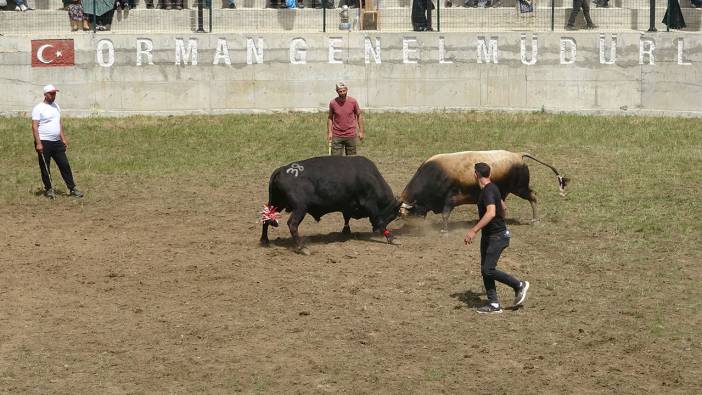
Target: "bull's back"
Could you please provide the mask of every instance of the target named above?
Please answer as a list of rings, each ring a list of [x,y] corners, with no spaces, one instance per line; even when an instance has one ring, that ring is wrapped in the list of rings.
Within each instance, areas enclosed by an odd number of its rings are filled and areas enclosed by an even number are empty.
[[[474,171],[474,167],[475,163],[482,162],[487,163],[491,168],[491,178],[498,179],[506,177],[514,166],[523,164],[523,162],[521,154],[503,150],[494,150],[492,151],[468,151],[435,155],[428,159],[425,163],[432,163],[440,168],[445,174],[447,178],[454,180],[462,185],[470,185],[475,184]]]
[[[340,156],[323,156],[290,163],[277,169],[271,179],[271,186],[269,190],[285,196],[286,208],[289,208],[290,201],[303,201],[312,205],[340,205],[359,195],[372,194],[379,196],[392,196],[392,191],[380,174],[376,166],[367,158],[359,156],[344,157]]]

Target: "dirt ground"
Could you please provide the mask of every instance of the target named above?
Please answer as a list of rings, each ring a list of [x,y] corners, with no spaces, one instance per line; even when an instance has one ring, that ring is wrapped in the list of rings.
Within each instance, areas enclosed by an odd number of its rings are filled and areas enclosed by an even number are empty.
[[[439,235],[439,219],[431,215],[423,226],[411,227],[399,220],[390,226],[403,243],[400,247],[384,244],[382,236],[372,234],[367,220],[352,221],[352,238],[341,237],[342,215],[330,214],[317,223],[308,216],[300,227],[312,256],[295,255],[286,227],[271,230],[271,247],[260,247],[257,212],[266,200],[267,169],[257,174],[193,177],[120,187],[122,179],[103,180],[80,201],[63,196],[52,202],[29,194],[24,204],[0,206],[2,248],[0,258],[0,392],[8,393],[463,393],[693,393],[701,391],[702,341],[685,329],[700,322],[698,293],[682,292],[699,286],[698,257],[677,255],[673,278],[658,278],[657,266],[641,264],[665,259],[666,250],[630,259],[616,254],[616,237],[554,219],[543,206],[546,220],[531,226],[529,203],[513,197],[508,201],[513,217],[510,224],[514,237],[499,266],[533,283],[525,308],[485,318],[474,311],[484,298],[477,245],[463,246],[462,237],[475,217],[473,205],[456,209],[448,237]],[[398,194],[407,176],[385,172],[390,184]],[[513,297],[504,286],[497,286],[505,303]],[[675,306],[670,303],[675,293],[680,296]]]

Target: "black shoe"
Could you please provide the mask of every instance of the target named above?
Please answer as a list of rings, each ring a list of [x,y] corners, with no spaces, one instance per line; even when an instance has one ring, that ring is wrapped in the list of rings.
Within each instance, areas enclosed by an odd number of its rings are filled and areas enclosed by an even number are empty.
[[[452,2],[451,0],[447,0],[445,3],[445,7],[447,8],[451,8],[452,6]]]
[[[46,189],[44,193],[44,194],[47,198],[52,200],[55,199],[56,196],[54,190],[52,189]]]
[[[491,304],[493,303],[489,303],[477,309],[476,311],[481,314],[493,314],[502,313],[502,309],[499,304],[495,305]]]
[[[565,30],[573,31],[578,29],[573,25],[566,25],[565,28]]]
[[[608,8],[609,6],[609,4],[607,3],[598,3],[596,6],[596,8]]]
[[[597,29],[599,26],[593,23],[589,23],[591,24],[587,24],[586,29]]]
[[[230,9],[236,9],[236,5],[234,4],[229,4],[228,7]]]
[[[76,188],[73,188],[73,189],[69,191],[68,195],[71,196],[79,198],[81,198],[85,195]]]
[[[522,305],[525,301],[527,296],[527,292],[529,288],[530,284],[528,281],[523,281],[519,289],[515,291],[515,297],[513,305],[515,307]]]

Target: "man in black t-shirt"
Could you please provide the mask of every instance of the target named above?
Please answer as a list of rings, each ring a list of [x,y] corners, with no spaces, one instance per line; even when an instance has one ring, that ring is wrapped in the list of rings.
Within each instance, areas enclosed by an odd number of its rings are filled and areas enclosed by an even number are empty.
[[[478,313],[501,313],[502,309],[497,296],[495,280],[514,288],[515,294],[514,307],[521,305],[525,300],[529,285],[529,281],[521,281],[504,272],[496,269],[497,262],[503,250],[509,246],[510,234],[503,219],[506,208],[499,189],[490,179],[490,166],[481,162],[474,165],[475,170],[474,174],[481,189],[477,204],[480,220],[467,233],[464,239],[465,244],[471,244],[478,231],[482,231],[480,246],[481,260],[481,272],[488,300],[488,304],[478,309]]]

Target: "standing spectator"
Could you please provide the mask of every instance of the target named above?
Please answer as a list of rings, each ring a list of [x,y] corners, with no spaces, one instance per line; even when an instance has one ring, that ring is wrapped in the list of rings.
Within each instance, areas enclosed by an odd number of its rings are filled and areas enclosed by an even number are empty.
[[[82,0],[85,17],[91,22],[95,22],[96,27],[94,28],[98,31],[107,31],[111,30],[111,24],[114,12],[115,5],[114,0]]]
[[[582,8],[584,17],[586,21],[586,29],[594,29],[598,27],[598,26],[594,24],[590,16],[590,9],[589,0],[573,0],[573,7],[565,29],[568,30],[576,30],[575,24],[575,20],[581,8]]]
[[[478,309],[478,313],[501,313],[502,309],[497,296],[495,281],[508,285],[513,288],[515,294],[514,307],[521,305],[525,300],[529,285],[529,281],[520,281],[507,273],[497,270],[496,266],[502,251],[509,246],[510,234],[504,220],[504,214],[506,210],[499,188],[491,182],[490,176],[491,168],[485,163],[480,162],[474,165],[474,175],[481,189],[477,204],[480,219],[467,233],[464,239],[465,244],[471,244],[477,233],[481,231],[480,251],[481,261],[481,273],[488,300],[488,304]]]
[[[90,30],[89,24],[84,14],[82,5],[80,0],[74,0],[68,7],[68,14],[72,32],[81,29],[85,31]]]
[[[432,10],[435,8],[432,0],[413,0],[412,6],[411,17],[412,25],[414,31],[433,31],[432,24]]]
[[[59,90],[53,85],[47,85],[43,88],[44,100],[33,108],[32,115],[32,128],[39,164],[41,175],[45,190],[45,196],[51,199],[55,199],[55,194],[50,173],[51,157],[55,160],[64,181],[69,190],[69,196],[82,197],[84,196],[76,187],[66,153],[68,143],[65,135],[60,116],[60,107],[55,102],[56,94]]]
[[[670,29],[682,29],[686,27],[686,25],[678,0],[668,0],[668,6],[662,22],[664,24]]]
[[[354,98],[347,96],[348,88],[344,82],[340,82],[336,84],[336,90],[338,97],[331,100],[329,104],[329,110],[327,126],[327,140],[331,147],[331,154],[339,156],[344,154],[348,155],[356,155],[357,149],[357,139],[363,140],[365,136],[364,120],[362,112],[357,102]]]

